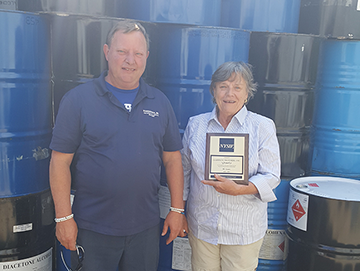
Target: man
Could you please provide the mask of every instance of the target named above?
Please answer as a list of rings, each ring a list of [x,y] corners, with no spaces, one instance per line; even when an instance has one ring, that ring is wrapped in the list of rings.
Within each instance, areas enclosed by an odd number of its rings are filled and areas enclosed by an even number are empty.
[[[53,133],[53,137],[50,147],[52,151],[50,166],[50,183],[56,210],[56,236],[63,246],[71,250],[76,250],[76,245],[80,245],[86,250],[82,270],[88,271],[95,270],[156,270],[158,261],[158,246],[160,233],[159,224],[158,188],[161,162],[164,164],[171,196],[171,211],[166,218],[162,235],[170,228],[169,243],[178,236],[185,236],[186,221],[182,211],[184,204],[182,200],[183,178],[180,150],[182,146],[175,116],[168,100],[162,92],[148,85],[140,78],[145,69],[148,55],[149,41],[145,29],[138,23],[131,21],[120,21],[111,29],[103,49],[109,70],[97,78],[68,92],[62,100]],[[75,187],[76,192],[73,207],[70,203],[70,187]],[[71,162],[75,168],[71,175],[70,168]],[[70,185],[72,176],[74,184]]]

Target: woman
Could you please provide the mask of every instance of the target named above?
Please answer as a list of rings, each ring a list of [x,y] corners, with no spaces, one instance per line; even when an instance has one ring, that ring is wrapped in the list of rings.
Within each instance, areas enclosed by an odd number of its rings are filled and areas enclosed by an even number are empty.
[[[208,271],[223,270],[256,270],[259,252],[267,227],[267,202],[277,200],[272,190],[280,183],[280,158],[275,126],[272,120],[257,114],[248,111],[245,105],[253,96],[256,89],[251,70],[249,65],[242,62],[228,62],[221,65],[213,75],[210,90],[216,105],[212,112],[201,114],[190,118],[184,134],[182,155],[185,179],[184,198],[187,202],[187,216],[189,228],[189,239],[192,250],[192,270],[204,270]],[[205,163],[206,133],[249,133],[249,185],[241,185],[215,174],[216,181],[203,180]]]

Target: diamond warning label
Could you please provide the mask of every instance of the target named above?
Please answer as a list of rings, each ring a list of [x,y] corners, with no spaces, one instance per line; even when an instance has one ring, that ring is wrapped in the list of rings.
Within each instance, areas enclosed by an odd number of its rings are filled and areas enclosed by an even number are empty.
[[[277,247],[283,252],[284,252],[285,248],[285,241],[284,241]]]
[[[306,231],[307,229],[307,220],[308,214],[307,216],[308,206],[309,196],[307,195],[290,190],[289,197],[288,209],[287,218],[287,222],[291,225],[301,230]]]
[[[292,207],[293,214],[296,221],[298,221],[304,214],[305,216],[305,212],[302,206],[301,205],[299,200],[296,200],[296,201]]]

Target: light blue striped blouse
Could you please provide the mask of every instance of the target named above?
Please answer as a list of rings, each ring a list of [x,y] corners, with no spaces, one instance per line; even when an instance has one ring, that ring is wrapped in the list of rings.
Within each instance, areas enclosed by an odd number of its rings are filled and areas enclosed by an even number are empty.
[[[280,155],[274,122],[270,119],[250,111],[244,106],[232,119],[225,131],[216,117],[216,106],[212,112],[198,115],[190,118],[184,134],[183,141],[182,159],[184,170],[184,200],[187,200],[187,217],[190,230],[197,238],[213,244],[242,245],[254,243],[264,237],[267,226],[267,202],[277,200],[273,190],[280,183]],[[206,133],[249,133],[249,179],[257,188],[259,193],[255,195],[245,195],[235,196],[219,193],[213,187],[200,183],[204,178],[206,139]]]

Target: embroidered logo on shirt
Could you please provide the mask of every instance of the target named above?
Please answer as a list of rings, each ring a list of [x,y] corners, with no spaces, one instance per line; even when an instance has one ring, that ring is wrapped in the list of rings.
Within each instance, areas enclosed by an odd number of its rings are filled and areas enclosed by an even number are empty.
[[[132,106],[132,104],[126,103],[124,103],[124,107],[129,111],[127,112],[131,112]]]
[[[219,152],[234,152],[234,138],[220,138],[219,143]]]
[[[143,112],[144,114],[149,116],[152,117],[158,117],[159,116],[159,112],[154,112],[150,110],[143,110]]]

